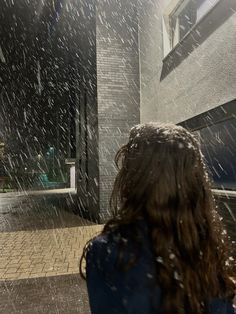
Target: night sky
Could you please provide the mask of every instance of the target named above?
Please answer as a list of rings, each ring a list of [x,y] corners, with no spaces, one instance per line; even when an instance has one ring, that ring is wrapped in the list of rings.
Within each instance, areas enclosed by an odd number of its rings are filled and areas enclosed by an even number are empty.
[[[1,95],[0,100],[1,136],[6,145],[7,152],[12,156],[17,156],[13,162],[20,166],[33,156],[40,154],[44,155],[52,145],[59,158],[71,157],[75,153],[73,145],[75,133],[74,125],[76,98],[79,86],[80,74],[78,69],[80,62],[79,49],[73,37],[79,36],[78,31],[74,28],[75,23],[74,19],[75,13],[74,7],[68,7],[61,1],[48,1],[46,5],[41,1],[27,1],[19,0],[15,2],[1,0],[0,25],[0,89]]]

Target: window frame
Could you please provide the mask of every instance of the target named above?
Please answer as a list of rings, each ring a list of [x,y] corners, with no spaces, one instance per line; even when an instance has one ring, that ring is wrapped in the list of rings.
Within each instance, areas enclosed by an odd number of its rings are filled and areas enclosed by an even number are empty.
[[[215,2],[193,25],[190,29],[181,39],[175,40],[175,42],[173,42],[174,38],[173,37],[173,31],[171,27],[171,18],[175,15],[178,10],[181,10],[181,7],[185,7],[191,0],[172,0],[169,4],[164,10],[162,15],[162,19],[163,47],[163,59],[164,59],[181,44],[184,40],[199,24],[220,2],[222,0],[215,0]]]

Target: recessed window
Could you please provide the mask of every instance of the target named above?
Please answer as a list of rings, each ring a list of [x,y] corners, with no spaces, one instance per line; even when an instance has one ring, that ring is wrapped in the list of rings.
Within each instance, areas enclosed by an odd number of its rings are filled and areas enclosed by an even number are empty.
[[[236,121],[235,117],[217,124],[206,127],[197,132],[201,135],[200,136],[202,141],[202,150],[204,155],[213,180],[213,187],[217,189],[232,190],[236,191],[236,166],[235,162],[236,152],[235,138],[236,134]]]
[[[220,0],[172,0],[169,5],[164,12],[163,19],[163,31],[164,53],[164,57],[183,39],[200,20],[203,16],[207,14],[216,4]]]
[[[184,126],[197,134],[201,141],[201,146],[204,157],[213,181],[213,187],[217,189],[230,190],[236,191],[236,145],[235,141],[236,135],[236,101],[233,101],[226,104],[222,105],[198,115],[179,124]]]

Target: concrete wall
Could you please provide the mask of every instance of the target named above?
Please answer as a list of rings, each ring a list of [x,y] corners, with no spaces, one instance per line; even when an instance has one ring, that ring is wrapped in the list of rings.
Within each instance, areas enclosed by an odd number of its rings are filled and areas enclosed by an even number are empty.
[[[153,0],[149,1],[143,0],[139,12],[140,67],[141,77],[141,121],[146,122],[151,120],[160,121],[171,121],[176,123],[194,116],[236,98],[236,70],[235,66],[236,60],[236,15],[235,11],[236,3],[234,0],[221,0],[219,4],[201,21],[195,31],[186,38],[177,49],[163,60],[162,25],[162,13],[167,4],[167,0]]]
[[[139,122],[139,67],[138,44],[138,29],[136,7],[134,1],[125,0],[121,1],[111,0],[109,1],[101,0],[97,2],[97,35],[96,39],[97,61],[97,86],[98,108],[99,155],[99,180],[100,214],[101,220],[105,220],[109,215],[109,200],[116,171],[113,161],[118,148],[127,141],[128,134],[131,127]]]

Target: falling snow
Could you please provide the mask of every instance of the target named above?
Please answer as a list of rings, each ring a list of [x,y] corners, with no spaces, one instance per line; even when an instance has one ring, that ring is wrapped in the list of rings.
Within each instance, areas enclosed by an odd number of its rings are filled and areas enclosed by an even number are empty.
[[[225,263],[227,267],[235,263],[236,215],[236,107],[235,99],[236,63],[235,45],[236,2],[229,8],[216,0],[208,0],[179,2],[176,8],[171,6],[165,7],[165,1],[132,0],[128,1],[104,0],[54,1],[2,0],[0,10],[0,246],[0,281],[13,280],[0,287],[7,309],[4,313],[26,312],[65,313],[71,308],[70,312],[89,313],[89,304],[86,288],[77,278],[79,271],[79,259],[86,242],[101,232],[103,223],[112,216],[109,200],[117,171],[114,160],[117,150],[129,140],[130,128],[135,135],[130,146],[132,152],[140,152],[139,142],[143,137],[143,122],[168,122],[179,123],[193,132],[201,147],[201,157],[206,166],[207,172],[203,177],[210,183],[224,227],[222,234],[222,244],[228,239],[233,243],[234,251]],[[164,267],[170,263],[173,271],[179,255],[170,249],[166,255],[156,257],[155,267]],[[178,146],[178,153],[184,154],[186,147],[190,157],[197,147],[184,139]],[[113,247],[108,246],[109,238],[101,238],[101,244],[106,246],[105,252],[106,258],[113,257]],[[120,233],[114,242],[128,247],[131,241]],[[184,188],[173,175],[166,184],[167,191],[174,179],[180,195]],[[172,274],[180,287],[184,289],[181,275],[176,271]],[[179,213],[177,219],[180,232],[187,223]],[[15,283],[18,279],[26,279],[21,292]],[[24,309],[24,298],[19,301],[22,292],[32,308]],[[143,274],[149,281],[156,278],[150,270]],[[127,307],[129,302],[128,298],[121,298],[122,306]],[[114,294],[119,292],[115,284],[109,287]],[[162,133],[164,138],[169,138],[169,130]],[[199,260],[203,260],[205,255],[199,250]],[[196,162],[191,175],[194,175],[198,166]],[[149,149],[153,142],[145,139]],[[101,271],[103,264],[100,260],[97,265]]]

